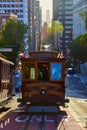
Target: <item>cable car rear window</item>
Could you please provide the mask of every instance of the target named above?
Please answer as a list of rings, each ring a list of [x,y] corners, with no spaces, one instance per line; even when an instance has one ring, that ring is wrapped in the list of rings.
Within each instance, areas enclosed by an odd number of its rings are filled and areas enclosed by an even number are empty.
[[[62,73],[62,64],[58,63],[52,63],[51,66],[51,80],[61,80],[62,76],[61,71]]]

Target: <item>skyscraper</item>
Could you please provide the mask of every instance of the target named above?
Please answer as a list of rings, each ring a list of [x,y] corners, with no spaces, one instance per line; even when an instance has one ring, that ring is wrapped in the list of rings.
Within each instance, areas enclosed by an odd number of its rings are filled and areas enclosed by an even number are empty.
[[[29,28],[29,32],[31,39],[31,41],[29,47],[31,51],[35,51],[40,50],[40,42],[41,28],[41,11],[39,5],[39,1],[33,0],[29,0],[29,18],[30,16],[29,21],[29,26],[30,24]]]
[[[66,54],[66,49],[67,49],[69,45],[72,40],[72,29],[73,15],[72,16],[73,12],[73,0],[53,0],[53,20],[56,20],[61,22],[63,26],[64,30],[59,36],[59,40],[61,47],[59,48],[63,51],[64,55],[66,55],[65,52]]]
[[[73,0],[73,38],[75,39],[78,35],[83,33],[87,31],[85,27],[85,23],[80,15],[80,12],[87,10],[87,0]]]
[[[46,21],[49,28],[50,25],[50,10],[46,10]]]
[[[16,14],[18,18],[18,20],[22,20],[23,22],[28,24],[28,0],[0,0],[0,11],[4,11],[5,13],[9,13]]]

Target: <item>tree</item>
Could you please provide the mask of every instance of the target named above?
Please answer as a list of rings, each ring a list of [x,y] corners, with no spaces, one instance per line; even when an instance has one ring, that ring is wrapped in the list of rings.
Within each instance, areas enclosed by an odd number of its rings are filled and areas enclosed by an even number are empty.
[[[58,50],[59,48],[57,44],[57,47],[54,46],[54,42],[56,42],[58,45],[59,40],[59,34],[63,32],[64,29],[62,23],[58,21],[53,20],[50,28],[47,29],[48,35],[50,36],[51,40],[51,45],[53,50]],[[56,36],[56,40],[55,38]]]
[[[79,61],[83,62],[87,61],[87,33],[80,35],[74,40],[73,41],[71,44],[70,48],[70,52],[71,56],[76,60],[74,61]]]
[[[52,24],[50,28],[48,28],[48,32],[52,34],[56,33],[60,34],[59,33],[63,32],[64,29],[62,23],[58,21],[52,21]]]
[[[13,51],[10,53],[4,53],[8,58],[9,59],[13,61],[15,64],[16,60],[17,56],[18,56],[18,52],[19,52],[21,48],[23,48],[24,39],[27,38],[28,39],[28,37],[26,37],[27,32],[28,30],[28,26],[21,21],[14,21],[14,19],[10,18],[9,18],[5,25],[4,26],[4,27],[1,34],[2,35],[0,40],[0,44],[1,46],[5,46],[12,47]]]
[[[15,46],[20,47],[22,45],[23,41],[24,37],[25,39],[25,34],[27,33],[27,29],[28,29],[27,25],[25,24],[21,21],[15,21],[11,18],[9,18],[6,24],[3,29],[2,34],[3,39],[4,39],[10,43],[8,44],[13,44]]]

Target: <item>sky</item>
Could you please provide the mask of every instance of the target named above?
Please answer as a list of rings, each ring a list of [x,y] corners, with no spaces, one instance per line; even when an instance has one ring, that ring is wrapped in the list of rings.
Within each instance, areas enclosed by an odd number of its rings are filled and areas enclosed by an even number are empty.
[[[42,7],[42,21],[45,22],[46,20],[46,10],[49,9],[50,11],[50,17],[52,20],[52,0],[39,0],[40,2],[40,7]]]

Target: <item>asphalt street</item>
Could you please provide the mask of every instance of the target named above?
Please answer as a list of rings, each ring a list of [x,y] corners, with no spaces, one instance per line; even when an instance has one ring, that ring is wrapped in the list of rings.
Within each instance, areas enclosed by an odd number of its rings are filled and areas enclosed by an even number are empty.
[[[83,98],[87,99],[87,76],[81,75],[77,74],[79,75],[74,74],[76,75],[67,75],[66,78],[66,88],[67,86],[66,91],[66,96],[80,98],[81,98],[85,99]]]

